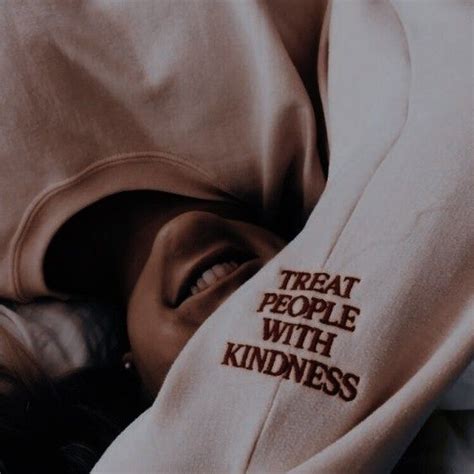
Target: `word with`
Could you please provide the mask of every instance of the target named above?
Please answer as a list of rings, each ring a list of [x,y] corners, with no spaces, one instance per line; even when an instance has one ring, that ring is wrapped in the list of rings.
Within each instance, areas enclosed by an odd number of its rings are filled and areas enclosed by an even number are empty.
[[[263,318],[264,323],[263,328],[263,340],[286,345],[293,346],[297,348],[303,348],[311,352],[323,355],[329,358],[333,342],[337,335],[333,333],[327,332],[320,329],[303,324],[296,324],[268,318]]]

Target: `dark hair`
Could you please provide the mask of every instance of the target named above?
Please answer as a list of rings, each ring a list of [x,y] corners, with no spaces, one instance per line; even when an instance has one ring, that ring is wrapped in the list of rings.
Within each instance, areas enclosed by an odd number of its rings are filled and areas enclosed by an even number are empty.
[[[119,368],[84,369],[55,380],[45,375],[27,352],[12,336],[2,334],[6,339],[10,350],[14,346],[15,364],[0,365],[0,379],[9,388],[0,393],[0,472],[4,474],[45,473],[78,474],[89,473],[102,454],[120,432],[146,408],[138,379],[134,374]]]

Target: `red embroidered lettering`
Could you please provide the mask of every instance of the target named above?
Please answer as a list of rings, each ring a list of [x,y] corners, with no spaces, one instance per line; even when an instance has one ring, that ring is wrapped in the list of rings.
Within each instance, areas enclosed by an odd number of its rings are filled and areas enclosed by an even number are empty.
[[[320,354],[330,358],[330,353],[334,339],[338,336],[333,333],[323,331],[317,328],[314,328],[314,333],[310,344],[307,349],[312,352]],[[323,349],[320,351],[316,350],[318,346],[322,346]],[[326,334],[326,338],[322,337]]]
[[[275,293],[265,293],[262,301],[258,309],[257,308],[257,312],[262,312],[265,307],[274,304],[277,299],[278,295]]]

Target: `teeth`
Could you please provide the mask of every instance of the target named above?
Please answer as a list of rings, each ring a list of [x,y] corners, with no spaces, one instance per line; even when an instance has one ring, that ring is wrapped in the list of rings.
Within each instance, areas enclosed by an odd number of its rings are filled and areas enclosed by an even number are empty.
[[[202,275],[202,279],[209,285],[210,285],[215,282],[219,278],[214,272],[212,268],[210,269],[205,271]]]
[[[226,269],[222,266],[224,265],[217,264],[212,267],[212,269],[213,273],[218,277],[222,277],[226,275],[227,273]]]
[[[212,267],[203,272],[201,276],[197,279],[194,285],[192,285],[190,290],[192,295],[194,295],[207,288],[211,286],[215,283],[220,279],[233,272],[236,268],[240,267],[238,263],[234,261],[225,262],[216,264]]]
[[[202,289],[200,290],[207,288],[208,286],[205,281],[201,278],[200,277],[197,281],[197,285],[198,289]]]

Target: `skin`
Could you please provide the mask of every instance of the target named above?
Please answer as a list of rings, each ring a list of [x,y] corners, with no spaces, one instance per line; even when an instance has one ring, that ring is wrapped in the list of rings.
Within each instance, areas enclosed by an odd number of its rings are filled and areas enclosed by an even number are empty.
[[[238,288],[253,275],[286,244],[279,237],[261,226],[240,206],[220,202],[208,201],[159,192],[131,192],[113,196],[91,206],[73,217],[55,236],[45,258],[45,278],[49,287],[66,293],[107,296],[120,301],[127,306],[127,327],[131,351],[124,357],[137,371],[149,396],[156,395],[171,365],[187,342],[203,322]],[[217,263],[233,260],[243,264],[210,287],[195,295],[190,294],[190,286],[202,272]]]
[[[266,229],[244,220],[243,216],[230,206],[169,195],[160,208],[155,208],[152,219],[132,241],[130,247],[136,249],[149,248],[143,266],[138,271],[136,258],[129,261],[126,267],[128,278],[126,287],[130,288],[130,281],[136,281],[128,297],[127,325],[131,351],[126,357],[136,368],[149,394],[156,395],[171,365],[187,342],[206,319],[238,288],[253,275],[284,246],[284,242]],[[216,263],[235,259],[240,264],[238,268],[195,295],[190,294],[190,286],[202,272]],[[142,243],[150,241],[150,233],[154,236],[150,246]]]

